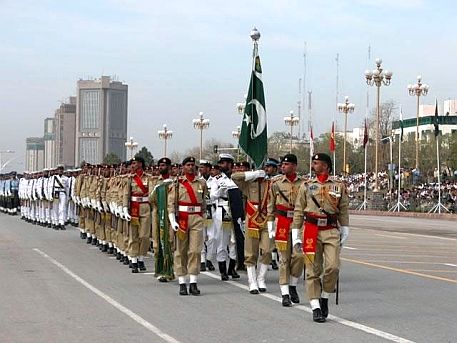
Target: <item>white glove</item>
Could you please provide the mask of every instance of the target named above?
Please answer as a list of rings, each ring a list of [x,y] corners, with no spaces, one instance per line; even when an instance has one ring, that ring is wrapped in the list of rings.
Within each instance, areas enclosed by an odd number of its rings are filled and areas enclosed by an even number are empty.
[[[238,223],[243,234],[244,236],[245,234],[245,227],[244,223],[241,218],[238,218],[237,220],[237,224]]]
[[[265,178],[266,174],[264,170],[255,170],[257,171],[253,171],[245,172],[245,181],[252,181],[258,178]]]
[[[291,229],[292,237],[292,243],[293,247],[297,246],[298,249],[301,249],[302,244],[302,240],[299,238],[298,237],[299,233],[299,229],[293,228]]]
[[[269,237],[270,239],[274,238],[276,233],[275,230],[274,225],[274,221],[268,221],[267,224],[268,231]]]
[[[98,208],[97,203],[98,202],[94,199],[91,199],[90,204],[90,205],[93,209],[97,209]]]
[[[124,219],[128,220],[126,221],[131,221],[131,216],[129,215],[127,207],[123,207],[123,211]]]
[[[104,210],[106,212],[110,212],[108,203],[106,201],[102,201],[102,210]]]
[[[349,236],[349,232],[350,230],[348,226],[340,226],[339,231],[340,229],[340,245],[342,246],[348,238]]]
[[[114,212],[115,210],[115,214],[117,217],[121,217],[121,211],[119,210],[123,209],[119,206],[114,205],[115,207]]]
[[[227,188],[225,187],[220,187],[216,192],[216,196],[217,198],[224,197],[224,198],[227,197]]]
[[[168,216],[170,224],[172,228],[175,232],[178,231],[179,227],[179,225],[176,221],[175,217],[173,213],[169,213]]]

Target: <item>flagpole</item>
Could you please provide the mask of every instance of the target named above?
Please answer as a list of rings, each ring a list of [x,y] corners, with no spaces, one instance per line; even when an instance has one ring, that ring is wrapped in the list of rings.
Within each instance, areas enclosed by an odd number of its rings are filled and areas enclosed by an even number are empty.
[[[397,204],[390,209],[389,208],[389,212],[400,212],[402,207],[406,211],[406,207],[401,203],[401,193],[400,195],[401,187],[401,143],[403,138],[402,135],[403,135],[402,131],[401,131],[399,136],[398,160],[398,177],[397,198]],[[402,108],[400,105],[400,123],[402,123]],[[403,131],[402,127],[401,125],[401,129]]]
[[[336,61],[336,95],[335,110],[338,110],[339,87],[339,53],[337,53],[335,61]],[[335,178],[336,174],[336,168],[337,170],[336,163],[336,144],[333,153],[333,164],[334,162],[333,169],[333,175]],[[343,177],[345,174],[345,166],[343,166]],[[334,123],[335,121],[335,111],[334,113]]]

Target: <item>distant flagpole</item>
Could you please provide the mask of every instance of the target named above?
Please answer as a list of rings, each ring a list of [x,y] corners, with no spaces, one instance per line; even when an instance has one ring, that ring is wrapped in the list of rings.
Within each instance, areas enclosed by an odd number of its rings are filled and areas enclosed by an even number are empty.
[[[389,212],[400,212],[402,207],[406,211],[406,207],[401,203],[401,193],[400,195],[401,187],[401,150],[403,138],[403,130],[402,107],[400,104],[400,119],[399,121],[400,131],[398,147],[398,174],[397,201],[396,205],[389,209]]]
[[[336,97],[334,116],[333,122],[335,122],[335,114],[338,109],[339,91],[339,53],[337,53],[335,58],[336,64]],[[336,176],[336,171],[337,169],[336,164],[336,145],[333,151],[333,176]],[[343,176],[345,173],[344,174],[345,169],[345,166],[343,166]]]
[[[310,153],[309,160],[310,164],[309,169],[309,175],[311,178],[312,172],[312,157],[314,154],[314,141],[313,128],[311,123],[310,130]]]

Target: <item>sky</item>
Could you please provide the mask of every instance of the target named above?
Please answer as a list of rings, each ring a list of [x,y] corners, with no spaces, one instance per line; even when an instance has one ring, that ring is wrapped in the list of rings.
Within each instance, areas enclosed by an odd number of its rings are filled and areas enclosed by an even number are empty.
[[[305,89],[312,92],[312,118],[315,136],[330,131],[332,119],[341,130],[345,118],[335,110],[337,87],[341,103],[346,94],[356,107],[354,113],[349,115],[348,128],[359,127],[367,111],[367,91],[372,107],[375,102],[375,87],[367,87],[364,76],[365,69],[375,69],[375,58],[382,58],[384,68],[393,71],[392,85],[381,88],[381,100],[393,100],[403,106],[403,118],[415,117],[415,99],[407,94],[407,85],[415,82],[419,73],[430,87],[429,95],[421,100],[423,104],[457,98],[453,69],[457,48],[454,22],[457,5],[454,1],[402,0],[255,1],[129,0],[40,0],[0,0],[0,150],[14,150],[15,154],[3,155],[3,160],[15,158],[7,169],[23,170],[25,166],[25,137],[43,135],[43,119],[53,115],[60,102],[75,94],[77,79],[95,78],[105,75],[113,76],[129,85],[128,132],[140,146],[146,146],[157,159],[163,154],[163,141],[159,140],[157,132],[165,123],[174,134],[168,145],[168,151],[183,152],[199,144],[199,131],[193,128],[192,121],[201,111],[210,121],[210,127],[204,131],[204,141],[213,138],[229,143],[235,143],[231,133],[242,121],[235,107],[247,92],[251,69],[252,43],[249,34],[254,25],[260,32],[259,51],[262,65],[269,133],[289,130],[283,119],[292,110],[298,115],[299,79],[305,79]],[[339,81],[337,86],[336,54],[339,54]],[[308,121],[308,109],[302,112],[303,121]],[[371,61],[367,56],[371,46]],[[304,64],[306,52],[306,79]]]

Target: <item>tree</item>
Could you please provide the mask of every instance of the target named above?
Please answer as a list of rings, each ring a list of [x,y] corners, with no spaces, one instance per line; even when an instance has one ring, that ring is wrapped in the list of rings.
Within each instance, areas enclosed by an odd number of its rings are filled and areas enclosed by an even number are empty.
[[[146,166],[152,165],[154,163],[154,159],[153,156],[149,150],[144,146],[135,154],[134,158],[135,157],[141,157],[144,159]]]
[[[113,153],[109,153],[104,157],[103,162],[105,164],[110,164],[108,165],[114,164],[118,164],[122,161],[121,160],[117,154]]]

